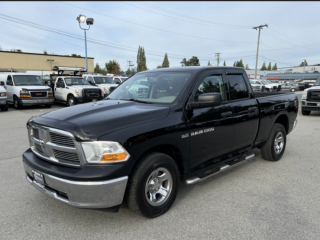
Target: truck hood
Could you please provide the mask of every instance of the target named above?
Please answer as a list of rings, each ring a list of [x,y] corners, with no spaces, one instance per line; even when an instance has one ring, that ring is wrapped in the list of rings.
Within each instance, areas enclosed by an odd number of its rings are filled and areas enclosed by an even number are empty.
[[[129,101],[113,100],[104,100],[93,103],[88,103],[65,108],[54,111],[38,116],[31,118],[28,122],[42,125],[67,131],[73,134],[77,138],[81,140],[96,140],[101,136],[117,130],[165,118],[168,114],[170,110],[170,106],[162,106],[150,104],[146,104]]]
[[[111,84],[97,84],[97,86],[102,87],[117,87],[118,85],[119,84],[115,84],[109,83]]]
[[[51,88],[47,86],[15,86],[18,87],[22,90],[29,90],[27,91],[33,90],[37,91],[38,90],[44,90],[48,91],[52,89]]]
[[[98,87],[90,85],[72,85],[74,86],[69,86],[68,85],[69,89],[75,90],[90,89],[97,89]]]

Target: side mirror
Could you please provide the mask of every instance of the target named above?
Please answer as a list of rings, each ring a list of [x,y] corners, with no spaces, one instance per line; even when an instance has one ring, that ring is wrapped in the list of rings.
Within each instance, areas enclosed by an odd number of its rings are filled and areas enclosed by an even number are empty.
[[[116,84],[120,84],[122,82],[120,80],[116,80],[115,82]]]
[[[1,82],[1,86],[4,86],[5,84],[2,80]]]
[[[194,109],[209,107],[212,107],[221,105],[222,101],[222,98],[220,93],[205,93],[198,96],[198,101],[196,102],[190,102],[189,105],[189,110]]]
[[[45,85],[48,85],[48,81],[46,80],[44,81]]]
[[[6,83],[8,85],[13,85],[12,81],[7,80]]]

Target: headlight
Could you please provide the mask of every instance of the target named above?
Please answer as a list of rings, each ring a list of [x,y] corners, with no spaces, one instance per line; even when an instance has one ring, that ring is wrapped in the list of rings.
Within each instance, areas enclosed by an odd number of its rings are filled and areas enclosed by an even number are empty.
[[[85,142],[81,143],[85,156],[87,162],[90,163],[107,163],[114,162],[127,161],[130,156],[128,152],[118,143],[116,142],[100,141],[97,141],[93,142]]]
[[[0,97],[6,97],[7,96],[7,92],[3,92],[5,93],[0,93]]]
[[[81,91],[75,90],[75,92],[74,90],[75,94],[81,96]]]
[[[301,98],[302,99],[306,100],[307,98],[307,91],[304,91]]]
[[[30,94],[29,91],[23,90],[21,90],[20,93],[20,97],[23,98],[30,98]]]

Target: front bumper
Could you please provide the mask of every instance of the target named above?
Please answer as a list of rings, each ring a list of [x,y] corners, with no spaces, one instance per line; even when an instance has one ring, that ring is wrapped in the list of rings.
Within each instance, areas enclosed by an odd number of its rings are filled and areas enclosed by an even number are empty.
[[[5,106],[7,103],[7,98],[1,98],[0,101],[0,106]]]
[[[54,98],[38,98],[34,99],[30,98],[19,98],[18,100],[22,106],[40,105],[45,104],[53,104],[54,102]]]
[[[301,102],[301,109],[307,111],[320,111],[320,102],[315,102],[303,100]]]
[[[105,170],[97,166],[95,168],[96,178],[93,177],[94,172],[88,173],[81,173],[81,169],[62,167],[48,163],[38,158],[30,151],[26,151],[23,155],[23,164],[28,182],[41,192],[50,197],[75,207],[96,209],[103,208],[110,208],[118,206],[122,203],[128,179],[128,177],[126,176],[105,180],[101,180],[101,174],[105,174]],[[77,179],[66,179],[63,175],[67,176],[70,175],[77,176]],[[34,177],[39,174],[43,175],[43,181],[39,181],[39,178]],[[40,160],[42,163],[42,168],[39,167]],[[51,167],[51,173],[48,173],[49,167]],[[86,179],[85,175],[91,179]],[[56,172],[56,176],[52,175]],[[83,177],[78,176],[82,174]]]

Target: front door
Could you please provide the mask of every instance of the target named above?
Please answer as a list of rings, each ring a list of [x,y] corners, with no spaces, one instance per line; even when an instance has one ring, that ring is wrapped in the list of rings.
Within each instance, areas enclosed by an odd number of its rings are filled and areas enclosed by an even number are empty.
[[[64,92],[65,88],[65,83],[63,79],[64,78],[58,78],[57,82],[56,80],[55,91],[55,95],[54,95],[56,100],[65,101],[63,97]]]
[[[211,70],[205,72],[199,77],[195,86],[194,86],[190,101],[197,101],[199,95],[204,93],[217,92],[221,94],[222,100],[222,104],[218,106],[189,110],[188,117],[190,130],[189,134],[190,140],[190,159],[189,168],[194,168],[207,162],[208,163],[219,162],[219,157],[229,152],[232,145],[233,129],[233,115],[232,108],[227,96],[227,86],[224,80],[224,76],[223,71]]]

